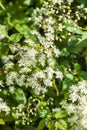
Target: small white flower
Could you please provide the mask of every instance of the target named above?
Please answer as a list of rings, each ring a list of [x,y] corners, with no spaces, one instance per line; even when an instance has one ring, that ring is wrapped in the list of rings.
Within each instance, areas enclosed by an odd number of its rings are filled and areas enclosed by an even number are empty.
[[[47,74],[48,79],[52,79],[54,71],[51,67],[47,67],[45,71]]]
[[[78,130],[79,126],[78,128],[79,125],[81,130],[86,129],[87,129],[87,92],[86,94],[87,88],[87,81],[85,80],[81,80],[83,81],[78,82],[78,85],[72,85],[70,88],[69,92],[70,96],[69,94],[69,100],[72,102],[69,104],[67,104],[67,108],[66,108],[69,114],[72,114],[70,113],[77,115],[78,116],[78,120],[75,120],[74,123],[76,124],[76,128],[74,129]]]
[[[58,107],[54,108],[53,107],[52,112],[56,112],[60,111],[60,108],[56,108]]]
[[[12,94],[13,92],[14,94],[15,88],[14,86],[10,86],[9,89],[9,90]]]
[[[76,108],[74,104],[69,104],[67,107],[68,114],[71,114],[75,112],[76,110]]]
[[[47,88],[46,87],[42,87],[41,90],[41,91],[44,95],[47,91]]]
[[[62,80],[63,79],[63,75],[61,71],[57,70],[55,72],[56,78],[58,78]]]
[[[2,60],[5,64],[6,63],[9,61],[9,57],[4,55],[3,57],[2,55]]]
[[[48,58],[49,67],[50,66],[54,66],[55,64],[54,60],[52,58]]]
[[[1,97],[0,100],[0,112],[5,112],[7,116],[10,112],[10,108],[11,107],[7,106],[6,101],[5,103]]]
[[[84,127],[82,128],[87,129],[87,118],[83,118],[80,120],[80,124]]]
[[[40,79],[45,78],[45,73],[43,71],[40,71],[36,72],[34,76],[37,78],[42,78]]]
[[[60,50],[56,48],[54,48],[54,52],[57,58],[58,57],[60,56]]]
[[[49,79],[44,79],[43,83],[44,81],[44,85],[51,87],[52,87],[52,81]]]

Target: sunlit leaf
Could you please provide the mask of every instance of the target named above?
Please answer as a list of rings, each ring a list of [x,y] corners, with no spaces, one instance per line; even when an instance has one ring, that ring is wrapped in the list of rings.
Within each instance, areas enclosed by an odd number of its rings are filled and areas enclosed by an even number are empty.
[[[10,40],[14,42],[15,43],[19,42],[22,36],[20,33],[15,33],[10,36]]]
[[[56,130],[58,129],[61,130],[67,130],[67,125],[65,121],[61,119],[62,120],[59,120],[55,122],[55,126]]]

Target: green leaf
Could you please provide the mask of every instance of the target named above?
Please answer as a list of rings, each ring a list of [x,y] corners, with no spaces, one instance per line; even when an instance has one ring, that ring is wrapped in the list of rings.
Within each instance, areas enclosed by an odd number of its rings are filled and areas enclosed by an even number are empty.
[[[4,12],[5,10],[5,9],[4,5],[0,2],[0,6],[3,10]]]
[[[68,52],[67,48],[63,48],[61,52],[61,55],[66,57],[69,56],[69,50]]]
[[[29,6],[31,4],[32,0],[25,0],[24,3],[24,4]]]
[[[57,120],[58,119],[61,118],[66,117],[66,112],[62,110],[60,111],[55,113],[54,116]]]
[[[67,130],[67,124],[64,120],[60,119],[62,120],[59,120],[55,122],[55,126],[56,130]]]
[[[77,0],[79,3],[85,6],[87,6],[87,0]]]
[[[0,57],[4,56],[2,55],[7,55],[9,50],[9,47],[7,43],[4,43],[0,42]]]
[[[77,24],[73,22],[75,21],[68,19],[67,18],[64,22],[65,27],[67,30],[67,31],[78,34],[82,34],[82,32],[79,28],[79,26],[75,25]]]
[[[78,52],[82,51],[83,48],[87,47],[87,32],[85,33],[83,33],[82,38],[79,42],[74,43],[72,48],[70,48],[70,51],[77,54]]]
[[[55,125],[53,121],[50,121],[49,120],[48,125],[49,130],[55,130]]]
[[[13,94],[13,98],[17,101],[16,102],[24,104],[26,104],[27,101],[26,96],[24,92],[21,88],[17,88],[15,91],[14,96]]]
[[[0,125],[5,125],[5,121],[2,119],[0,119]]]
[[[10,40],[14,42],[15,43],[19,42],[22,36],[20,33],[15,33],[10,36]]]
[[[79,76],[86,80],[87,80],[87,72],[83,71],[80,71],[79,74]]]
[[[74,80],[72,79],[74,78],[72,74],[68,73],[67,72],[66,77],[69,78],[70,80]]]
[[[87,37],[83,39],[76,44],[75,47],[78,48],[82,49],[83,47],[87,47]]]
[[[39,124],[36,130],[43,130],[43,129],[45,125],[46,119],[42,119]]]
[[[21,24],[18,24],[14,25],[17,31],[21,34],[26,38],[30,38],[31,37],[30,28],[26,25]]]

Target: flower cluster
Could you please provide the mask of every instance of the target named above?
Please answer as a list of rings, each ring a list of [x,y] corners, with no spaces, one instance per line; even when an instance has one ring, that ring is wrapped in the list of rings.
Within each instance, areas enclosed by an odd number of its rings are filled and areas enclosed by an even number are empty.
[[[76,32],[77,31],[73,29],[75,28],[75,29],[77,28],[80,29],[79,21],[83,20],[82,19],[86,20],[87,8],[82,5],[77,4],[72,7],[73,3],[74,5],[74,0],[65,0],[67,1],[60,0],[56,1],[58,0],[48,0],[43,2],[43,6],[40,8],[36,8],[34,11],[34,17],[32,18],[34,22],[34,25],[37,26],[38,26],[39,30],[40,31],[36,33],[36,34],[39,40],[39,42],[47,47],[48,47],[52,44],[53,44],[54,41],[61,42],[62,42],[67,38],[73,35],[72,34],[72,33],[75,34]],[[71,28],[71,26],[69,22],[68,24],[67,21],[74,22],[76,23],[76,28],[75,26],[72,26],[72,30],[71,30],[67,28],[66,27],[70,26]]]
[[[21,126],[22,125],[28,125],[32,130],[34,126],[39,128],[37,125],[38,122],[42,129],[51,129],[60,130],[73,129],[74,124],[76,124],[75,130],[82,130],[87,129],[87,80],[78,81],[81,79],[86,79],[87,72],[83,72],[87,66],[85,62],[84,52],[84,48],[86,45],[87,38],[86,37],[86,31],[83,30],[87,30],[85,23],[87,23],[87,9],[84,4],[82,4],[81,0],[39,0],[35,1],[29,0],[25,0],[20,3],[20,2],[16,0],[14,2],[10,1],[8,2],[4,1],[0,2],[0,8],[6,8],[4,11],[0,10],[0,17],[4,16],[1,20],[2,25],[0,25],[0,73],[0,94],[2,98],[0,98],[0,111],[1,115],[0,118],[4,121],[1,116],[4,114],[7,122],[9,116],[11,118],[12,124]],[[46,119],[45,126],[43,126],[44,119]],[[81,50],[82,50],[81,54],[77,54]],[[76,82],[78,84],[71,85]],[[82,65],[83,60],[85,65]],[[5,7],[4,4],[8,4]],[[7,124],[11,124],[8,121]],[[82,58],[80,61],[80,57]]]
[[[35,94],[38,95],[41,93],[45,94],[47,91],[47,87],[52,87],[53,85],[53,80],[54,78],[62,80],[63,79],[63,75],[61,71],[57,68],[56,67],[56,60],[53,58],[61,56],[60,55],[60,53],[59,49],[56,49],[53,45],[48,48],[46,48],[42,46],[40,46],[38,50],[37,45],[38,44],[34,44],[33,46],[28,43],[27,42],[28,46],[24,46],[20,47],[20,50],[22,50],[19,55],[20,57],[20,59],[14,65],[15,58],[17,57],[12,57],[10,54],[8,57],[4,56],[2,58],[2,62],[3,60],[5,70],[10,73],[7,73],[6,76],[6,85],[11,87],[12,86],[16,85],[16,84],[21,87],[23,86],[27,87],[25,88],[31,87]],[[18,71],[14,71],[15,67],[18,67]],[[17,53],[19,53],[18,51]]]
[[[10,112],[10,107],[6,104],[8,103],[4,102],[2,98],[0,98],[0,113],[3,112],[5,112],[7,116]]]
[[[83,81],[79,81],[77,85],[73,85],[70,87],[69,94],[69,100],[70,102],[67,107],[68,114],[74,114],[75,119],[74,117],[73,120],[71,116],[71,120],[69,119],[71,122],[72,123],[74,122],[76,125],[76,130],[79,128],[81,129],[79,130],[82,130],[87,129],[87,123],[86,125],[87,119],[87,81],[85,80],[81,80]]]

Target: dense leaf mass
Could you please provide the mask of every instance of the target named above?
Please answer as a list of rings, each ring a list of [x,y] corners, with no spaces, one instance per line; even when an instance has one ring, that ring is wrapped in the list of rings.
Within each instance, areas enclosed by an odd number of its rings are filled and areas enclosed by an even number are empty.
[[[85,0],[21,0],[0,0],[0,130],[50,130],[87,130],[87,1]]]

